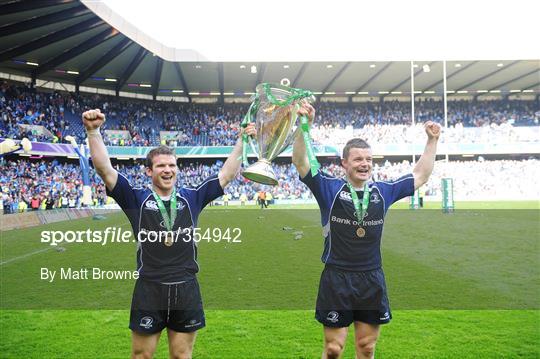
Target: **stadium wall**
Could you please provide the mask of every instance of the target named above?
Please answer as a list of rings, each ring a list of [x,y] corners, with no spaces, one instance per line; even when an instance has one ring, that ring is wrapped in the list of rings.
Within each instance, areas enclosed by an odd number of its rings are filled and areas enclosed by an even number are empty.
[[[115,209],[104,209],[86,208],[76,209],[73,208],[69,209],[58,209],[43,211],[33,211],[29,212],[0,215],[0,231],[6,231],[16,229],[20,229],[32,227],[40,225],[89,217],[98,214],[103,214],[118,211]]]
[[[473,154],[477,155],[526,154],[540,154],[540,148],[537,142],[528,142],[500,143],[443,143],[439,145],[438,154],[459,155],[468,155]],[[187,158],[226,158],[232,150],[233,146],[179,146],[175,148],[175,153],[178,157]],[[76,159],[78,157],[71,144],[58,144],[34,142],[32,151],[28,154],[19,154],[23,156],[47,156],[64,157]],[[373,152],[383,156],[392,156],[419,155],[423,153],[424,143],[417,144],[373,144]],[[145,158],[147,153],[154,147],[106,146],[110,157],[122,160]],[[315,146],[316,155],[322,157],[339,157],[341,153],[341,146]],[[290,147],[278,156],[289,159],[292,155],[292,151]],[[539,127],[523,128],[524,131],[534,131],[539,132]],[[249,148],[248,157],[255,158],[254,154]]]

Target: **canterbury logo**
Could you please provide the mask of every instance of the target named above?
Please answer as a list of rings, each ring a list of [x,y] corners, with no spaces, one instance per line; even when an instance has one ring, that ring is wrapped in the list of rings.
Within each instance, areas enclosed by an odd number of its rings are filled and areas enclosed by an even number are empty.
[[[159,209],[157,205],[157,202],[152,200],[150,200],[145,203],[145,208],[147,208],[158,211]]]
[[[177,202],[177,207],[176,205],[177,210],[182,210],[186,207],[185,206],[182,202]]]
[[[347,201],[352,202],[352,198],[350,193],[345,191],[341,191],[339,195],[340,199],[342,199]]]
[[[145,204],[145,208],[152,209],[150,210],[158,211],[159,209],[159,208],[156,201],[152,200],[148,200]],[[182,202],[177,202],[176,208],[178,209],[176,210],[182,210],[185,208],[185,204]]]

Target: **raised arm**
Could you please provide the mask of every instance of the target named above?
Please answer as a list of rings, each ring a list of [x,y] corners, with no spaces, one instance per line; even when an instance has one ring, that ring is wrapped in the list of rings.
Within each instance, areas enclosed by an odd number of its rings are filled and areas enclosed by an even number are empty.
[[[306,151],[305,143],[301,132],[298,132],[294,141],[293,146],[292,162],[296,168],[301,178],[305,177],[309,171],[310,167]],[[303,102],[302,106],[298,112],[299,116],[302,115],[307,115],[309,119],[310,123],[312,123],[315,116],[315,110],[308,102]]]
[[[224,188],[235,178],[240,168],[241,163],[242,147],[243,146],[242,139],[242,134],[245,132],[247,135],[252,136],[256,134],[255,125],[250,123],[246,128],[240,131],[240,135],[235,146],[225,162],[218,175],[220,186]]]
[[[414,182],[415,191],[417,189],[427,182],[433,170],[435,160],[436,156],[437,144],[440,134],[441,129],[440,125],[431,121],[425,122],[425,129],[428,139],[423,153],[413,170]]]
[[[105,121],[105,115],[101,113],[99,109],[85,111],[82,116],[82,120],[86,130],[88,139],[88,143],[93,164],[97,173],[104,182],[108,190],[112,191],[117,183],[118,173],[112,166],[107,150],[100,133],[99,129]]]

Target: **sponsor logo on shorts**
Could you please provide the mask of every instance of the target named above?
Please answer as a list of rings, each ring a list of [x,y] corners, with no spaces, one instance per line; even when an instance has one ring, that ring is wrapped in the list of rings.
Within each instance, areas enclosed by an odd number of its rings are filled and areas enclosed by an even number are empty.
[[[142,318],[140,322],[140,326],[146,329],[152,328],[153,318],[149,316],[146,316]]]
[[[379,319],[380,320],[386,320],[390,319],[390,315],[389,312],[385,312]]]
[[[335,311],[330,311],[328,314],[326,319],[331,322],[334,323],[338,322],[339,318],[339,313]]]
[[[189,321],[189,324],[187,324],[183,327],[188,328],[197,326],[201,324],[201,322],[196,320],[197,319],[193,319]]]

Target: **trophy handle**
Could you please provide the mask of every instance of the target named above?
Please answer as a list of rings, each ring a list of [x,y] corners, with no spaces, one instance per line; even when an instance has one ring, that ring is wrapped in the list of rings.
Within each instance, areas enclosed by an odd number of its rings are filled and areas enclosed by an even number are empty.
[[[245,167],[249,166],[248,159],[247,151],[247,147],[248,143],[249,143],[252,150],[258,157],[258,153],[253,143],[253,138],[250,136],[248,136],[244,133],[242,136],[242,142],[243,142],[241,159],[244,166]],[[241,127],[243,128],[247,127],[249,123],[254,123],[252,116],[258,109],[259,104],[259,100],[258,95],[255,95],[252,103],[251,103],[247,113],[244,117],[243,121],[241,123]]]
[[[249,136],[248,139],[249,144],[251,149],[256,156],[259,157],[259,151],[257,149],[258,145],[257,147],[256,140],[251,136]]]

